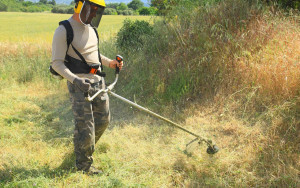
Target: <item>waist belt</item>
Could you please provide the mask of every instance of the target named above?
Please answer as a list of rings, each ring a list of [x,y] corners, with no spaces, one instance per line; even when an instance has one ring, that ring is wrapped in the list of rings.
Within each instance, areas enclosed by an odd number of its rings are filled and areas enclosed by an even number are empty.
[[[68,55],[66,55],[65,61],[64,63],[65,65],[72,73],[77,74],[89,74],[89,73],[98,75],[99,76],[104,77],[107,75],[103,72],[101,72],[97,69],[100,67],[100,64],[89,64],[85,63],[80,60],[74,58]]]

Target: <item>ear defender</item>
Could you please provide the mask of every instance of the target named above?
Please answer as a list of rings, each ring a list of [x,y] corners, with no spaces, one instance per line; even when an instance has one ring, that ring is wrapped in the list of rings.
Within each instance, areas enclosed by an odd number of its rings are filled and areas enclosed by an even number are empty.
[[[83,1],[78,1],[78,4],[77,2],[74,8],[74,12],[76,13],[80,13],[81,9],[83,5]]]

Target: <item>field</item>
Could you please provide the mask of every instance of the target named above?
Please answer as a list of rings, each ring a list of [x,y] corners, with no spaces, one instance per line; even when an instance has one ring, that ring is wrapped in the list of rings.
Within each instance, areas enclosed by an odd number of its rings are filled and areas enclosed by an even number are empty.
[[[215,110],[216,105],[210,105],[202,106],[196,103],[189,106],[185,109],[166,114],[182,124],[185,128],[202,135],[213,139],[221,149],[219,153],[213,156],[207,154],[205,145],[192,144],[186,147],[193,137],[179,130],[170,127],[165,123],[138,112],[125,105],[117,106],[118,102],[111,97],[112,122],[96,147],[94,155],[94,165],[104,171],[104,176],[89,176],[75,171],[74,162],[72,136],[74,123],[65,80],[57,80],[49,75],[48,68],[51,57],[51,47],[52,35],[60,20],[68,19],[69,15],[40,13],[0,13],[0,149],[0,187],[299,187],[299,151],[291,151],[285,143],[290,143],[289,135],[299,132],[291,126],[285,133],[286,139],[277,135],[277,126],[285,120],[276,117],[270,118],[270,124],[266,125],[265,121],[258,121],[254,124],[250,121],[231,115],[226,104]],[[265,49],[261,54],[240,60],[242,65],[247,64],[247,60],[263,62],[271,58],[284,56],[285,52],[280,52],[286,50],[294,54],[289,56],[295,67],[299,66],[299,44],[300,40],[299,25],[282,20],[276,20],[275,24],[285,26],[273,28],[275,33]],[[104,16],[99,29],[102,44],[101,49],[112,58],[119,51],[112,43],[117,32],[121,27],[125,16]],[[263,27],[253,26],[253,34],[262,33],[268,25],[261,22]],[[291,78],[293,84],[297,83],[298,72],[291,70],[296,76]],[[130,17],[128,19],[151,20],[150,17]],[[294,103],[284,103],[287,110]],[[250,104],[253,95],[245,97]],[[128,76],[125,69],[120,76]],[[240,71],[247,74],[246,66]],[[233,99],[235,94],[225,97],[229,99]],[[247,106],[240,111],[246,114]],[[267,80],[260,76],[259,82]],[[274,109],[274,113],[270,113],[270,117],[278,112]],[[273,49],[275,43],[279,48]],[[135,101],[135,93],[131,93]],[[128,113],[120,114],[119,111]],[[292,119],[298,124],[297,119]],[[266,70],[271,71],[267,66]]]
[[[39,14],[33,13],[22,13],[4,12],[0,12],[0,21],[2,25],[0,29],[1,36],[0,37],[0,42],[31,42],[46,43],[51,44],[54,32],[57,27],[59,22],[63,20],[67,19],[72,16],[69,14],[62,14],[40,13]],[[144,16],[122,16],[104,15],[98,29],[99,31],[99,37],[103,40],[109,39],[110,37],[115,35],[122,25],[123,20],[127,18],[134,20],[141,20],[145,19],[149,21],[150,17]]]

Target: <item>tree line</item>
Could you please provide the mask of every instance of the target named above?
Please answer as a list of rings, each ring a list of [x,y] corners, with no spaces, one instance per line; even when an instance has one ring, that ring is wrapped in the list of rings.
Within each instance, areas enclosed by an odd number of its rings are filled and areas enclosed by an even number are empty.
[[[62,4],[56,4],[56,0],[40,0],[36,3],[30,1],[18,0],[0,0],[0,12],[6,11],[11,12],[39,12],[50,11],[53,13],[57,13],[72,14],[74,11],[74,6],[75,4],[73,0],[70,5]],[[132,0],[129,4],[121,3],[110,3],[106,4],[106,8],[103,14],[110,15],[154,15],[158,14],[158,9],[154,6],[149,7],[145,7],[143,2],[140,0]]]
[[[56,4],[55,0],[48,0],[50,1],[44,0],[40,0],[39,2],[35,3],[30,1],[18,0],[0,0],[0,12],[38,12],[51,11],[51,10]]]
[[[109,15],[164,15],[168,12],[181,1],[187,2],[199,1],[197,0],[151,0],[150,7],[145,7],[143,2],[140,0],[132,0],[129,4],[121,3],[108,3],[104,12],[104,14]],[[74,2],[72,1],[70,5],[62,4],[56,4],[56,0],[40,0],[36,3],[30,1],[18,0],[0,0],[0,12],[6,11],[11,12],[41,12],[50,11],[53,13],[59,13],[72,14],[74,10]],[[291,8],[300,10],[300,0],[257,0],[264,2],[268,4],[274,4],[288,9]],[[207,3],[219,0],[204,0],[203,3]]]

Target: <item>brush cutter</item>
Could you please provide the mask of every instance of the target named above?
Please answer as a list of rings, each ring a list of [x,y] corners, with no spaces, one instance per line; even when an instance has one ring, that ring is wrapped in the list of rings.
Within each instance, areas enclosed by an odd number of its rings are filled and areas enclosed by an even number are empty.
[[[212,140],[205,138],[186,129],[176,123],[147,109],[115,93],[111,91],[114,87],[118,80],[119,74],[119,69],[117,66],[115,74],[116,76],[114,82],[105,88],[100,90],[92,96],[91,97],[87,95],[86,96],[86,100],[91,101],[97,96],[101,93],[107,93],[134,107],[151,115],[167,122],[174,127],[175,127],[187,133],[196,137],[196,138],[186,145],[187,146],[196,141],[198,141],[198,144],[201,144],[202,142],[206,143],[208,147],[207,149],[207,153],[210,154],[214,154],[218,152],[219,148],[214,144],[213,144]],[[116,58],[118,62],[121,62],[123,59],[119,54]]]

